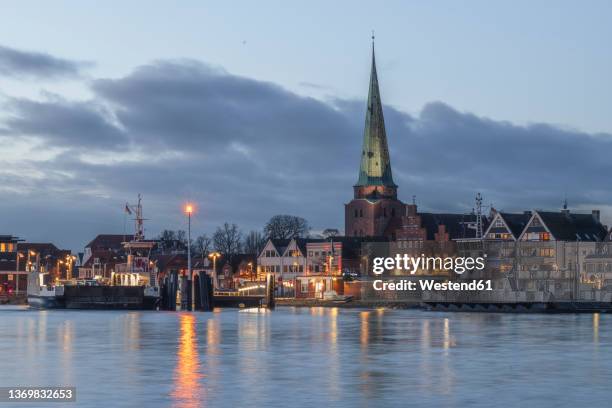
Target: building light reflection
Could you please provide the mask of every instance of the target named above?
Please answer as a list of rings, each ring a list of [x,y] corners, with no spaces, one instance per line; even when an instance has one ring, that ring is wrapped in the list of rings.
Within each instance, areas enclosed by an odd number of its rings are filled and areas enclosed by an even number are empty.
[[[361,328],[360,326],[360,341],[362,348],[362,350],[365,346],[366,348],[369,343],[369,316],[370,312],[368,311],[364,311],[360,313]]]
[[[177,364],[174,377],[174,389],[172,396],[176,402],[174,406],[187,408],[200,407],[201,388],[199,382],[201,375],[199,371],[199,357],[197,349],[196,320],[195,315],[184,313],[180,315],[180,334],[177,352]]]
[[[600,313],[594,313],[593,316],[593,339],[594,343],[598,343],[599,341],[599,327],[600,317]]]

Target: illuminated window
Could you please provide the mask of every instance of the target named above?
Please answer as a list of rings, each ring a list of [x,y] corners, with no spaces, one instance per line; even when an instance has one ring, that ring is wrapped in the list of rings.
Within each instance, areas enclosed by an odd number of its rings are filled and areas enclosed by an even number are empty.
[[[550,239],[550,233],[546,232],[542,232],[544,233],[540,233],[539,239],[542,241],[549,241]]]
[[[7,252],[6,249],[6,243],[0,243],[0,252]]]
[[[554,249],[552,248],[540,248],[539,251],[538,255],[542,257],[553,257],[554,255]]]

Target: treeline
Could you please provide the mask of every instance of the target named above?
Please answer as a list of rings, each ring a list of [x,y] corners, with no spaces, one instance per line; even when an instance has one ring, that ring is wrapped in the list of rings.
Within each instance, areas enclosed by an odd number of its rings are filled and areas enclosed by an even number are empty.
[[[288,239],[298,237],[306,237],[311,229],[305,218],[289,215],[274,215],[265,225],[262,231],[252,230],[244,234],[237,224],[225,222],[222,226],[218,226],[211,238],[206,233],[192,239],[191,251],[194,258],[205,259],[211,251],[215,250],[229,257],[239,253],[259,254],[269,238],[276,239]],[[162,251],[170,253],[187,250],[187,233],[183,230],[174,231],[165,229],[158,237]]]

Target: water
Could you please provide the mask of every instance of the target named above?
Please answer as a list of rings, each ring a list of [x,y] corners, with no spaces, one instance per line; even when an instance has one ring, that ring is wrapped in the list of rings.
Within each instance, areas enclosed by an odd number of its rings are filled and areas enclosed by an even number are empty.
[[[102,406],[187,407],[278,406],[286,407],[319,406],[368,407],[372,406],[483,407],[535,406],[540,407],[611,407],[612,353],[612,315],[532,315],[445,313],[401,310],[376,310],[280,308],[273,312],[225,310],[213,313],[54,311],[9,310],[0,308],[0,386],[38,386],[73,385],[77,387],[77,402],[65,406],[94,407]]]

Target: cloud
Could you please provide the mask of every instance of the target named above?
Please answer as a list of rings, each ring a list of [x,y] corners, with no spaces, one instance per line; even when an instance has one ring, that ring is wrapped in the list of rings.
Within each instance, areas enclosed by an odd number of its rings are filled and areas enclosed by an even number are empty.
[[[0,125],[5,134],[33,135],[50,146],[59,144],[67,150],[46,160],[30,161],[25,154],[21,164],[25,173],[0,173],[0,196],[11,194],[11,200],[0,200],[0,211],[7,215],[3,230],[23,235],[40,234],[40,224],[23,223],[25,207],[48,214],[53,223],[77,223],[83,227],[49,232],[49,239],[77,248],[98,232],[120,232],[123,224],[122,203],[143,192],[150,235],[164,228],[184,228],[180,205],[187,199],[197,202],[201,212],[195,217],[194,231],[210,231],[225,221],[236,222],[244,229],[260,228],[269,217],[280,212],[305,216],[315,228],[343,227],[343,204],[352,199],[352,186],[357,179],[365,110],[365,100],[319,100],[294,94],[274,84],[237,76],[194,60],[159,61],[140,67],[125,77],[92,81],[93,100],[77,102],[54,98],[41,102],[19,99],[10,101],[11,117]],[[428,103],[416,116],[384,106],[394,177],[405,202],[415,194],[421,210],[470,212],[476,192],[482,192],[486,201],[501,209],[558,208],[565,194],[574,208],[604,207],[612,201],[612,192],[607,189],[608,175],[612,173],[612,135],[594,134],[542,124],[521,126],[458,111],[442,102]],[[15,197],[16,188],[24,192]]]
[[[71,102],[60,98],[56,97],[49,100],[38,101],[22,98],[9,98],[4,105],[5,110],[8,115],[4,122],[4,128],[0,132],[5,135],[36,137],[51,146],[67,148],[80,151],[91,149],[100,149],[115,150],[124,146],[128,141],[127,137],[117,125],[112,123],[112,113],[108,112],[102,105],[94,101],[78,102]]]
[[[17,78],[50,79],[73,78],[79,77],[82,70],[92,64],[88,62],[76,61],[60,58],[44,53],[18,50],[0,45],[0,75]]]

